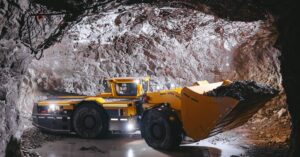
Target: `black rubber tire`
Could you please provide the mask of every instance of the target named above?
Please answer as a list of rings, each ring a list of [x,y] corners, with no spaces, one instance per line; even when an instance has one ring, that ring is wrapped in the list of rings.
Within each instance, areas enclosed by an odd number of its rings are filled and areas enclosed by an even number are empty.
[[[155,149],[166,150],[171,150],[176,148],[181,144],[183,131],[181,122],[179,120],[176,114],[169,109],[163,108],[154,108],[156,109],[151,109],[146,112],[143,116],[142,121],[142,136],[145,140],[148,145]]]
[[[80,105],[75,111],[73,115],[73,125],[74,129],[78,135],[84,138],[91,138],[102,137],[108,133],[108,128],[109,123],[107,114],[104,109],[104,108],[93,102],[84,102],[86,103]]]

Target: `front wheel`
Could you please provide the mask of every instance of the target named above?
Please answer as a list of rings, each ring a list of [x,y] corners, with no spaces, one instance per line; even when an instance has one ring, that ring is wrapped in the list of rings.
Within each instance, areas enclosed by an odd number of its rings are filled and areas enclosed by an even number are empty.
[[[84,138],[90,138],[103,137],[108,131],[108,120],[107,115],[104,109],[100,106],[91,102],[92,103],[85,103],[81,105],[75,110],[73,119],[73,123],[74,129],[78,135]]]
[[[151,109],[145,113],[145,114],[142,119],[142,135],[148,145],[156,149],[168,150],[173,149],[179,146],[182,140],[182,125],[177,116],[176,113],[172,112],[171,109],[164,107],[160,107],[162,108],[157,108]]]

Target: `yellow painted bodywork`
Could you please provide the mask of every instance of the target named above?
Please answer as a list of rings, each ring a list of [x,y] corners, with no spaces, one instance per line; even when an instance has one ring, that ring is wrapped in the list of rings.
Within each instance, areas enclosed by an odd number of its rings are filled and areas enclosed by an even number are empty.
[[[215,128],[218,122],[223,119],[225,115],[231,111],[237,105],[239,101],[228,97],[215,97],[205,96],[204,93],[212,90],[222,85],[229,84],[232,82],[228,80],[222,82],[212,83],[205,81],[201,81],[195,82],[191,87],[176,88],[169,90],[163,90],[156,92],[147,92],[146,95],[148,99],[146,103],[143,104],[143,108],[147,110],[157,105],[167,104],[178,113],[178,116],[182,123],[185,133],[190,137],[196,140],[207,138]],[[147,81],[149,88],[149,77],[139,78],[132,77],[132,78],[127,77],[123,78],[113,78],[108,80],[111,89],[111,93],[101,93],[95,96],[62,96],[55,100],[51,100],[39,101],[38,106],[45,106],[55,104],[61,106],[66,110],[74,110],[75,105],[76,105],[83,101],[94,101],[108,110],[115,109],[122,109],[124,116],[134,116],[137,114],[134,102],[141,96],[145,94],[142,85],[142,81]],[[133,83],[137,80],[140,80],[137,84],[137,96],[117,96],[115,87],[117,83]]]
[[[181,109],[181,113],[182,123],[185,131],[188,135],[194,139],[198,140],[203,139],[209,137],[211,132],[220,120],[221,120],[237,105],[239,101],[229,97],[212,97],[203,95],[204,92],[218,87],[216,83],[213,85],[209,85],[197,86],[187,87],[183,88],[182,93],[182,101],[183,103]]]
[[[109,93],[99,93],[98,95],[94,96],[60,96],[55,99],[46,100],[40,101],[38,102],[38,106],[48,106],[52,104],[59,105],[57,106],[62,106],[64,110],[74,110],[75,105],[76,105],[83,101],[92,101],[96,102],[100,105],[101,105],[106,109],[108,110],[113,109],[122,109],[124,117],[125,116],[132,116],[136,115],[136,110],[134,106],[133,105],[136,98],[140,97],[144,92],[142,86],[142,81],[148,82],[148,86],[149,88],[149,83],[150,77],[121,77],[117,78],[114,78],[108,79],[111,90],[111,92]],[[116,83],[135,83],[136,80],[139,80],[139,83],[137,83],[137,95],[135,96],[117,96],[116,91],[115,87]]]
[[[203,95],[204,93],[212,90],[222,85],[232,83],[227,80],[223,82],[209,83],[206,81],[199,81],[193,84],[193,86],[181,88],[177,88],[170,90],[164,90],[157,92],[153,92],[147,93],[148,99],[149,99],[148,103],[144,104],[144,108],[150,108],[156,105],[163,104],[168,104],[172,108],[176,110],[181,121],[183,125],[183,129],[188,136],[196,140],[207,138],[216,125],[218,121],[219,121],[238,104],[238,101],[232,98],[228,97],[212,97]]]
[[[151,107],[160,104],[165,104],[163,103],[170,104],[173,109],[180,110],[181,108],[181,92],[182,88],[174,88],[176,89],[168,90],[162,90],[158,92],[151,92],[147,93],[147,95],[149,98],[147,105],[144,106]]]

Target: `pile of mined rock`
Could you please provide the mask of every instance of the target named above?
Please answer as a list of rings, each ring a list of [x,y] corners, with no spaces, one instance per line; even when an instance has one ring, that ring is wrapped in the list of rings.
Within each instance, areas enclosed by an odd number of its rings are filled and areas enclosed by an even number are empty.
[[[237,127],[242,125],[248,121],[260,108],[262,108],[265,103],[277,95],[279,91],[267,85],[259,84],[254,81],[237,81],[230,83],[232,84],[223,85],[211,91],[205,93],[203,94],[207,96],[222,97],[230,97],[240,101],[238,103],[234,108],[218,121],[218,123],[215,128],[210,135],[214,135],[219,132],[229,130]]]
[[[270,86],[262,84],[260,84],[254,81],[235,81],[232,83],[227,85],[223,85],[211,91],[205,93],[204,95],[211,96],[219,97],[226,96],[231,97],[238,100],[243,101],[252,99],[256,97],[273,97],[278,94],[279,91],[275,89]]]

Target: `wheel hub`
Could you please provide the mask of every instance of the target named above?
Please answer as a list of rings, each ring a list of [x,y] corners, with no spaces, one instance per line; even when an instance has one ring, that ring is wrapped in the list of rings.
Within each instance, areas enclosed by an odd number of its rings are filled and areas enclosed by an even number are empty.
[[[86,128],[91,129],[95,127],[96,123],[96,121],[94,117],[90,116],[86,116],[84,119],[84,124]]]
[[[152,127],[151,132],[152,132],[152,136],[156,139],[163,139],[163,138],[165,135],[165,129],[162,125],[158,124],[154,124]]]

